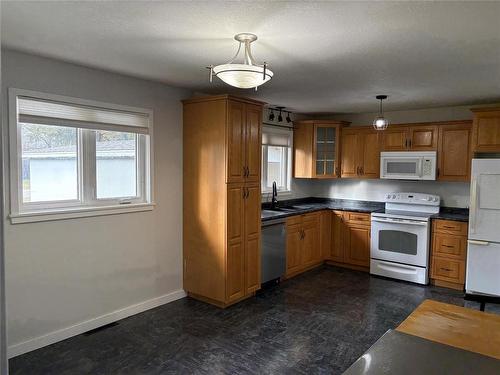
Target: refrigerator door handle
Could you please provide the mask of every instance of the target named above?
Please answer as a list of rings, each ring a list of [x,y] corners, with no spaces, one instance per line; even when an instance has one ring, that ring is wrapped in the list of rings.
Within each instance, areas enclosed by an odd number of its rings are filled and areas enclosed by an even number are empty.
[[[489,245],[489,242],[487,241],[471,240],[468,240],[468,242],[469,244],[478,245],[486,246]]]
[[[477,204],[477,177],[473,177],[471,185],[471,192],[470,213],[470,232],[472,233],[476,233],[476,226]]]

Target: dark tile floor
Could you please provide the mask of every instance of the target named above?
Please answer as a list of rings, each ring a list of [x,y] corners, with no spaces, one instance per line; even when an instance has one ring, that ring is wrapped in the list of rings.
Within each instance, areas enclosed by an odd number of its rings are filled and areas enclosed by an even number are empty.
[[[282,374],[338,374],[343,372],[388,329],[394,328],[412,312],[424,299],[428,298],[464,306],[461,293],[437,287],[426,287],[374,277],[364,273],[326,266],[283,283],[279,286],[266,290],[255,297],[224,310],[187,298],[148,311],[123,320],[119,324],[90,335],[81,335],[15,358],[10,361],[11,374],[72,374]],[[469,307],[478,308],[478,303],[466,302]]]

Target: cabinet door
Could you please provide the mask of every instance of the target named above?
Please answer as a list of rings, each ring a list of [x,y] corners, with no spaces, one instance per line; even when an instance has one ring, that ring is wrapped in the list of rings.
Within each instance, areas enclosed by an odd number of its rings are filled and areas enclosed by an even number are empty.
[[[321,256],[320,260],[329,259],[331,251],[332,245],[332,211],[328,210],[320,212],[320,244]]]
[[[244,202],[244,221],[245,243],[246,263],[245,267],[246,275],[246,294],[254,292],[260,288],[261,255],[260,247],[261,231],[261,201],[260,184],[246,185],[246,192]]]
[[[315,168],[315,162],[313,158],[314,127],[313,124],[297,122],[294,126],[293,137],[293,177],[298,178],[314,178],[313,167]]]
[[[330,259],[337,262],[344,262],[343,236],[344,230],[343,212],[339,211],[334,211],[332,215],[332,245]]]
[[[362,137],[360,141],[362,151],[359,154],[362,159],[360,165],[362,178],[379,178],[380,172],[380,150],[379,131],[374,132],[365,132]]]
[[[226,136],[227,148],[227,175],[226,182],[243,182],[245,175],[246,154],[245,145],[245,104],[233,101],[228,101],[228,115]]]
[[[409,148],[413,151],[428,151],[437,150],[438,141],[437,143],[438,135],[438,130],[436,126],[416,126],[410,128],[408,142],[409,140]]]
[[[437,174],[438,180],[447,181],[470,181],[471,155],[471,150],[470,146],[471,136],[471,123],[463,123],[465,124],[442,125],[439,129],[438,164],[438,169]]]
[[[358,163],[360,150],[359,148],[358,139],[359,136],[357,132],[351,130],[342,131],[341,148],[341,177],[344,178],[358,177],[359,167]]]
[[[314,220],[303,224],[302,254],[301,265],[304,267],[306,267],[320,262],[321,257],[321,253],[319,243],[319,224],[318,220]]]
[[[227,191],[227,242],[226,265],[226,298],[227,302],[235,301],[241,298],[245,295],[245,260],[244,237],[244,222],[242,213],[244,209],[244,188],[240,185],[229,185]]]
[[[383,131],[383,142],[382,140],[383,146],[383,151],[403,151],[407,150],[408,144],[408,127],[396,126],[392,128],[390,127]]]
[[[262,114],[260,106],[247,104],[245,107],[246,109],[246,132],[245,130],[246,138],[246,166],[248,169],[248,173],[246,180],[250,182],[260,182],[261,169],[262,147],[261,125],[262,121]]]
[[[500,152],[500,109],[495,111],[476,112],[474,115],[473,136],[473,147],[475,152]]]
[[[302,228],[300,223],[293,225],[287,225],[287,239],[286,244],[287,248],[286,255],[287,253],[286,259],[287,275],[292,274],[300,270],[301,266],[302,233]]]
[[[315,178],[333,178],[337,177],[339,153],[338,140],[339,142],[339,128],[336,126],[316,124],[314,126],[314,137],[313,154]]]
[[[369,267],[370,258],[370,227],[360,226],[346,225],[344,236],[345,262],[354,265]]]

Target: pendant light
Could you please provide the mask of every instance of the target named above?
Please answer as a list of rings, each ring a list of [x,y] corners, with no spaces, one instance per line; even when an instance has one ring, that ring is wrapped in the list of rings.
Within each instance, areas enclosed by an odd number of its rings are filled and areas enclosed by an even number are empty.
[[[227,63],[215,66],[211,65],[206,68],[210,69],[210,83],[214,75],[229,85],[239,88],[255,88],[269,81],[273,76],[273,72],[267,68],[267,63],[260,64],[256,63],[251,53],[251,49],[250,44],[258,39],[256,35],[249,33],[241,33],[234,36],[234,39],[240,43],[236,53],[232,59]],[[242,45],[244,45],[244,50],[243,63],[234,63],[240,53]]]
[[[375,99],[380,100],[380,108],[378,118],[377,116],[373,122],[373,127],[377,130],[384,130],[388,127],[389,123],[389,121],[384,117],[383,112],[383,108],[382,101],[386,99],[387,99],[387,95],[377,95]]]

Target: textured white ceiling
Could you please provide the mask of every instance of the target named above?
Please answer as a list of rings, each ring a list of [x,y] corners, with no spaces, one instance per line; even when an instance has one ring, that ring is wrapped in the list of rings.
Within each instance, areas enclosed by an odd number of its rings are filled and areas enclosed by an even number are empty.
[[[376,94],[388,94],[387,110],[406,109],[492,102],[500,100],[500,2],[219,2],[49,2],[1,2],[1,38],[3,46],[150,79],[205,92],[230,92],[258,98],[275,105],[284,105],[300,112],[364,112],[377,110]],[[256,33],[260,38],[253,46],[254,55],[258,61],[267,60],[276,77],[257,91],[231,89],[220,82],[209,84],[205,65],[225,62],[233,55],[237,46],[232,35],[244,31]]]

